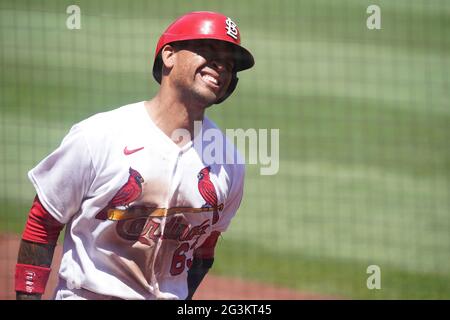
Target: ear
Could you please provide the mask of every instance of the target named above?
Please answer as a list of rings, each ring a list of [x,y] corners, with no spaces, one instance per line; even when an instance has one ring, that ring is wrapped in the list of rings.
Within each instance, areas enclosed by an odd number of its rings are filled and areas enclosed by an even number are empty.
[[[171,69],[174,65],[175,61],[175,55],[176,51],[174,47],[169,44],[167,45],[165,45],[161,51],[161,56],[162,62],[164,67]]]

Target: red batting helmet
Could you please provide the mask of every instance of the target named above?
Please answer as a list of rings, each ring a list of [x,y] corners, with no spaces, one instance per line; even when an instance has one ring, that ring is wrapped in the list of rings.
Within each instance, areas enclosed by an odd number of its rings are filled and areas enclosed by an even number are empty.
[[[227,42],[233,45],[235,65],[233,72],[233,77],[225,95],[215,103],[220,103],[226,99],[234,90],[237,84],[238,80],[236,72],[251,68],[254,64],[254,59],[251,53],[246,49],[240,45],[240,33],[236,24],[228,17],[219,13],[203,11],[188,13],[180,17],[169,26],[161,36],[158,42],[155,53],[153,69],[153,76],[158,83],[161,83],[162,60],[160,54],[163,47],[171,42],[190,40],[211,39],[218,40]]]

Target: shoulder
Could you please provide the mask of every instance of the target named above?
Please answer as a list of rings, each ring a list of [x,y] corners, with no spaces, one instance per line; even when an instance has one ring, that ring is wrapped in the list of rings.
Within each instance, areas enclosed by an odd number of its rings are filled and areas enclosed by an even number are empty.
[[[112,110],[95,114],[73,125],[70,132],[79,132],[81,136],[83,136],[87,144],[91,146],[101,147],[100,150],[112,144],[114,145],[116,141],[120,141],[126,132],[134,132],[139,127],[135,124],[143,118],[141,114],[143,109],[142,102],[125,105]]]
[[[143,107],[141,102],[137,102],[139,103],[128,104],[112,110],[99,113],[95,114],[76,124],[80,128],[87,133],[95,132],[96,134],[100,134],[103,132],[110,134],[116,132],[121,131],[121,129],[125,128],[131,124],[132,125],[133,120],[139,119],[140,115],[139,112],[141,112]]]
[[[123,106],[113,110],[96,114],[84,120],[73,125],[69,133],[65,138],[65,140],[74,142],[84,146],[88,152],[94,164],[99,163],[106,163],[110,154],[115,151],[120,149],[120,144],[125,134],[136,131],[136,122],[143,118],[138,111],[142,111],[139,103],[136,103]]]

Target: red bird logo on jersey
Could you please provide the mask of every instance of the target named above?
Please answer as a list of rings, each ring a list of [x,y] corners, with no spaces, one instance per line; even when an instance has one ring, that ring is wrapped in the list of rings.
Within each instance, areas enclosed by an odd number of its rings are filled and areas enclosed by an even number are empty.
[[[209,166],[204,168],[199,172],[197,176],[198,180],[198,188],[201,195],[206,203],[202,207],[214,208],[212,224],[214,224],[218,221],[219,217],[218,208],[218,199],[216,191],[214,185],[210,179],[210,172],[211,168]]]
[[[129,167],[129,177],[127,181],[118,191],[108,204],[108,206],[98,213],[96,216],[97,219],[106,220],[107,218],[107,211],[112,208],[119,207],[126,207],[140,196],[142,191],[142,184],[144,180],[139,172]]]

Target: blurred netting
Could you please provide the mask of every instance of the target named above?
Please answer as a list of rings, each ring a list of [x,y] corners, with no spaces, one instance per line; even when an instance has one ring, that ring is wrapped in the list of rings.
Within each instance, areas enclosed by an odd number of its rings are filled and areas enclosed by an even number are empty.
[[[241,73],[237,91],[226,103],[212,108],[206,113],[223,128],[280,129],[279,173],[269,176],[260,175],[260,165],[248,165],[244,200],[228,231],[219,242],[212,274],[285,288],[315,296],[373,299],[450,298],[450,85],[450,2],[445,0],[366,1],[362,0],[204,1],[45,1],[1,0],[0,5],[0,225],[3,241],[21,233],[34,192],[26,173],[59,144],[71,125],[95,113],[151,98],[159,89],[151,74],[153,52],[160,33],[177,17],[189,11],[202,10],[219,11],[233,18],[241,30],[243,43],[255,56],[256,68]],[[17,255],[16,248],[0,244],[0,292],[3,298],[11,298],[13,265]],[[70,16],[65,9],[74,3],[81,9],[81,30],[69,30],[65,23]],[[365,11],[373,3],[381,8],[381,30],[368,30],[366,23],[371,14]],[[284,298],[276,289],[253,291],[250,285],[236,291],[249,297]],[[379,266],[381,273],[381,289],[367,289],[367,268],[371,265]],[[229,288],[218,286],[214,292],[227,291],[234,298]]]

